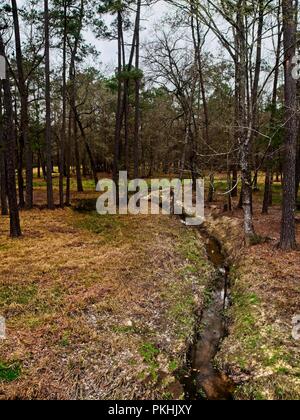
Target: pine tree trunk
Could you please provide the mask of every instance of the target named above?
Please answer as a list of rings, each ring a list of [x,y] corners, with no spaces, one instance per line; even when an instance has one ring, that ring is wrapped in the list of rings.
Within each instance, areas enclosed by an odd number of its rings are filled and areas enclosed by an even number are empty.
[[[281,7],[282,6],[278,5],[278,11],[277,15],[278,25],[277,27],[278,31],[278,38],[277,43],[276,58],[274,78],[273,87],[272,102],[272,106],[270,120],[270,132],[272,136],[275,131],[276,127],[275,128],[277,105],[277,94],[279,77],[280,67],[281,46],[282,42],[281,19]],[[265,177],[265,187],[262,213],[267,215],[269,207],[272,205],[272,195],[273,175],[273,171],[274,167],[273,160],[274,145],[271,143],[269,154],[266,158],[266,168],[267,166]]]
[[[6,164],[5,162],[4,143],[4,125],[2,109],[3,104],[2,103],[2,88],[0,83],[0,189],[1,211],[1,215],[3,216],[8,216],[7,191],[6,169],[5,171]]]
[[[67,65],[66,61],[67,57],[67,2],[68,1],[64,0],[64,17],[63,40],[63,54],[62,77],[62,121],[60,141],[60,146],[59,179],[59,204],[61,208],[64,208],[64,186],[65,164],[65,157],[66,135],[66,123],[67,101],[67,86],[66,77]]]
[[[50,72],[50,56],[49,23],[49,0],[44,0],[44,20],[45,42],[45,90],[46,112],[46,124],[45,139],[46,147],[45,145],[46,155],[46,169],[47,191],[47,203],[48,209],[53,210],[54,208],[53,186],[52,175],[52,144],[51,121],[51,95]]]
[[[214,199],[214,195],[215,189],[214,182],[215,178],[213,172],[211,175],[210,173],[209,184],[209,188],[208,199],[208,203],[212,203]]]
[[[113,179],[115,183],[117,190],[117,198],[118,196],[119,176],[120,154],[121,137],[122,121],[122,82],[121,78],[122,66],[122,42],[123,24],[122,13],[119,9],[117,13],[118,29],[118,91],[117,106],[115,128],[114,155],[113,174]]]
[[[281,235],[280,246],[281,250],[292,250],[296,248],[295,210],[295,199],[296,193],[295,189],[296,181],[296,158],[297,136],[297,83],[293,76],[292,72],[293,68],[292,59],[295,55],[296,51],[296,33],[295,10],[292,0],[283,0],[283,28],[284,46],[285,68],[285,121],[284,136],[285,146],[283,172],[283,203]]]
[[[33,158],[31,145],[28,130],[29,121],[28,118],[28,92],[24,72],[22,51],[21,44],[18,10],[16,0],[12,0],[12,8],[14,25],[17,67],[18,71],[18,85],[21,101],[21,135],[24,143],[25,149],[26,182],[26,193],[25,204],[27,209],[31,209],[33,206]]]
[[[14,238],[21,236],[21,231],[17,196],[15,170],[15,140],[13,118],[13,112],[12,99],[10,87],[10,82],[7,77],[2,83],[4,95],[3,97],[4,107],[4,125],[5,129],[4,144],[6,167],[7,190],[9,207],[10,221],[10,236]],[[0,37],[0,55],[5,56],[5,50],[1,34]]]
[[[71,204],[71,167],[70,169],[71,163],[71,149],[72,129],[72,113],[71,108],[69,112],[68,127],[68,140],[66,150],[66,195],[65,204],[68,208]]]
[[[74,117],[73,121],[74,141],[75,162],[76,171],[77,191],[79,193],[84,191],[82,180],[81,167],[80,153],[79,149],[78,138],[78,134],[76,118]]]
[[[140,144],[140,117],[141,119],[140,110],[140,96],[141,80],[139,74],[135,80],[135,118],[134,141],[134,178],[137,179],[139,175],[139,162],[140,150],[139,152]],[[139,71],[140,59],[140,30],[141,8],[141,4],[142,4],[141,0],[137,0],[137,9],[136,26],[135,31],[136,29],[136,35],[135,39],[136,43],[136,56],[135,67],[136,71]]]

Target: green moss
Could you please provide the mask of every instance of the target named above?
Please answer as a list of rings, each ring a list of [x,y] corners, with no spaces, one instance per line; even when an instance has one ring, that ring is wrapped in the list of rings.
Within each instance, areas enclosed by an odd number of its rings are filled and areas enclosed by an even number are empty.
[[[185,338],[192,333],[194,328],[195,318],[195,301],[193,295],[183,295],[181,299],[177,302],[173,303],[169,310],[169,315],[172,319],[176,320],[177,325],[178,325],[177,329],[177,333],[179,338]]]
[[[259,297],[254,293],[250,293],[241,289],[233,291],[233,315],[235,319],[236,331],[239,337],[247,336],[250,344],[250,342],[257,342],[259,339],[255,331],[256,319],[257,314],[258,316],[258,309],[260,302]]]
[[[154,382],[157,382],[158,378],[159,362],[158,364],[157,358],[160,353],[159,349],[153,344],[151,343],[144,343],[140,348],[140,354],[145,362],[146,362],[149,368],[149,372]]]
[[[174,360],[170,362],[169,365],[169,370],[171,373],[177,370],[179,366],[178,361]]]
[[[159,354],[160,352],[156,346],[151,343],[144,343],[140,348],[140,353],[146,363],[150,364],[154,362]]]

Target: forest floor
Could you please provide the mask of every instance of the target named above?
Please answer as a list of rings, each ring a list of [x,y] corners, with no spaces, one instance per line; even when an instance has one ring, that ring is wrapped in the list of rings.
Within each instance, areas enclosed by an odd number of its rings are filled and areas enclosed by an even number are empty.
[[[194,232],[183,226],[178,219],[164,216],[99,217],[96,213],[79,214],[70,209],[50,211],[35,209],[21,214],[24,237],[19,240],[7,239],[8,219],[0,219],[0,250],[1,254],[0,287],[0,314],[6,318],[7,339],[0,341],[0,399],[178,399],[183,396],[183,389],[175,377],[174,372],[184,365],[188,348],[193,339],[196,320],[196,308],[201,308],[205,297],[204,289],[211,276],[212,267],[207,263],[205,251]]]
[[[246,249],[242,244],[243,215],[241,210],[235,210],[231,213],[209,220],[209,228],[214,235],[218,237],[230,257],[231,267],[232,293],[232,306],[228,313],[230,324],[229,336],[225,339],[217,359],[218,368],[227,371],[238,385],[235,394],[235,399],[274,400],[300,400],[300,344],[292,336],[293,327],[292,321],[295,316],[300,316],[300,286],[299,251],[284,253],[278,249],[280,234],[281,208],[277,204],[270,209],[269,215],[261,215],[261,201],[260,192],[255,196],[254,219],[256,232],[260,239],[256,245]],[[297,240],[300,245],[300,225],[297,221]],[[279,196],[275,196],[275,201],[279,200]],[[221,209],[220,203],[214,203]],[[275,191],[279,192],[278,187]]]
[[[7,340],[0,341],[0,399],[162,399],[177,399],[183,397],[183,389],[176,378],[178,369],[185,364],[187,351],[193,339],[196,320],[196,309],[201,309],[208,299],[207,288],[214,269],[207,260],[204,247],[195,231],[182,225],[178,219],[164,216],[124,216],[100,217],[93,213],[78,213],[70,209],[50,211],[35,209],[21,214],[24,237],[19,240],[8,239],[8,219],[0,218],[0,315],[7,319]],[[255,200],[255,225],[258,235],[267,239],[246,250],[242,242],[242,211],[222,214],[223,198],[221,194],[207,213],[217,213],[208,219],[207,227],[222,243],[231,263],[232,293],[233,304],[228,313],[230,320],[230,334],[224,341],[217,359],[218,366],[229,373],[237,384],[235,399],[300,399],[300,365],[299,342],[292,339],[292,317],[300,314],[300,287],[299,252],[283,253],[277,249],[280,227],[280,187],[275,185],[274,204],[268,216],[261,216],[261,194],[257,193]],[[42,180],[36,180],[36,202],[42,204],[45,200],[45,186]],[[92,182],[88,181],[86,186],[91,192],[80,195],[81,199],[94,196]],[[297,236],[300,244],[300,229],[297,223]]]

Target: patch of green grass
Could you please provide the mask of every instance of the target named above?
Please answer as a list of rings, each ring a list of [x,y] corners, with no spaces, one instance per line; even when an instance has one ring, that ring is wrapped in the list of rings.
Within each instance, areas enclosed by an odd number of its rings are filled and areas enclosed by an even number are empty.
[[[68,347],[70,344],[70,332],[65,332],[59,342],[59,346],[64,347]]]
[[[140,348],[140,353],[146,363],[150,364],[153,363],[156,359],[160,352],[158,348],[154,345],[151,343],[144,343]]]
[[[7,251],[11,249],[11,245],[9,244],[0,244],[0,251]]]
[[[164,394],[163,392],[162,398],[163,400],[167,400],[170,401],[174,399],[174,397],[172,393],[170,392],[165,392]]]
[[[132,326],[113,326],[112,329],[112,331],[118,334],[132,334],[136,333],[136,331],[134,327]]]
[[[206,308],[209,307],[212,302],[213,296],[213,290],[209,287],[204,290],[204,305]]]
[[[245,345],[249,350],[253,350],[253,351],[259,348],[260,348],[261,344],[261,338],[260,334],[254,334],[247,337],[246,337],[245,341]]]
[[[37,293],[37,286],[33,284],[31,285],[18,285],[15,284],[11,285],[0,285],[0,305],[10,305],[14,303],[22,305],[27,305],[33,300]]]
[[[193,330],[195,319],[195,302],[194,297],[191,293],[191,295],[183,295],[181,299],[174,303],[169,310],[169,314],[171,318],[176,320],[178,325],[177,329],[178,333],[178,337],[184,338],[187,332],[189,333]]]
[[[0,363],[0,382],[8,382],[6,383],[12,382],[19,378],[21,374],[21,368],[19,363],[15,363],[9,364],[1,362]]]
[[[169,370],[171,373],[177,370],[179,366],[178,362],[175,360],[174,360],[170,362],[169,365]]]
[[[47,186],[47,185],[46,181],[34,181],[33,184],[33,188],[43,188]]]
[[[187,275],[193,274],[197,274],[198,273],[198,269],[195,265],[189,264],[188,264],[180,270],[180,274],[184,277]]]
[[[207,396],[203,388],[199,388],[197,392],[198,396],[199,399],[202,400],[207,400]]]
[[[259,235],[255,234],[250,237],[250,246],[254,246],[262,244],[266,242],[266,238],[263,237]]]
[[[284,367],[280,367],[276,369],[276,373],[286,375],[290,374],[290,370],[288,368]]]
[[[290,359],[289,355],[285,354],[280,350],[275,350],[272,355],[270,355],[266,356],[263,360],[264,365],[267,367],[275,367],[282,362],[290,363]]]
[[[96,206],[96,199],[94,198],[89,199],[85,198],[87,199],[80,199],[76,200],[72,207],[74,211],[76,211],[80,213],[91,212],[95,212]]]
[[[127,240],[134,239],[134,229],[130,229],[130,219],[116,215],[106,215],[101,216],[95,212],[86,213],[80,216],[75,222],[76,227],[87,230],[95,234],[100,236],[101,240],[107,243],[124,240],[123,235],[126,231],[126,236]]]
[[[199,238],[195,235],[193,231],[186,231],[185,236],[181,238],[181,241],[177,247],[178,251],[183,258],[189,262],[185,267],[186,270],[193,273],[202,272],[202,273],[208,270],[209,264],[207,260],[205,252],[204,253],[200,246],[201,243]]]
[[[247,362],[246,359],[241,356],[237,358],[237,362],[239,366],[242,369],[240,370],[245,370],[247,366]]]
[[[142,357],[149,367],[149,371],[152,378],[155,382],[156,382],[158,378],[158,374],[159,364],[157,360],[157,358],[160,353],[159,349],[153,344],[151,343],[145,342],[140,348],[139,352]]]
[[[252,349],[256,347],[260,340],[260,335],[256,333],[255,327],[256,323],[256,316],[258,316],[258,307],[260,303],[260,299],[255,293],[251,293],[244,291],[239,290],[233,293],[233,315],[235,319],[236,331],[237,336],[240,338],[244,337],[244,341],[247,347]]]

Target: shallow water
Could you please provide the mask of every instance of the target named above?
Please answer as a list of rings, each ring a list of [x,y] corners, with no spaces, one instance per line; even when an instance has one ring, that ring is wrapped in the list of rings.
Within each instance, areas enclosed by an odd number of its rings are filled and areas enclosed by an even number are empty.
[[[228,400],[232,399],[234,388],[233,384],[228,377],[224,373],[217,370],[214,365],[214,360],[218,352],[221,342],[227,333],[226,321],[224,315],[224,311],[228,303],[228,288],[229,280],[228,273],[229,271],[226,265],[226,260],[219,243],[216,239],[208,235],[205,231],[201,231],[205,244],[208,259],[213,263],[216,269],[216,279],[214,283],[209,305],[203,312],[195,341],[190,352],[189,375],[186,375],[183,381],[186,395],[186,399],[191,400],[203,399],[214,400]]]

